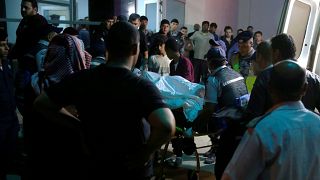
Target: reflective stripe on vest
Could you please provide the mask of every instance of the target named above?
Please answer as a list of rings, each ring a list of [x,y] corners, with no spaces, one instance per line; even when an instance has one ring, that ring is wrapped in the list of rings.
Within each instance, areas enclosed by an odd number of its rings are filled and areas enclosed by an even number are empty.
[[[241,77],[236,78],[225,82],[221,85],[224,87],[232,83],[239,81],[239,80],[243,80],[245,78]]]

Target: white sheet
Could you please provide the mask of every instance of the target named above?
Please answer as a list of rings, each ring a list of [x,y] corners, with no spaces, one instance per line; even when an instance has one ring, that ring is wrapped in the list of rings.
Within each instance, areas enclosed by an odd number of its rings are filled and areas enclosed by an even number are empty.
[[[182,107],[187,120],[192,122],[197,117],[200,110],[202,110],[204,102],[204,98],[205,86],[197,83],[193,83],[179,76],[160,76],[159,74],[147,71],[141,72],[141,76],[153,82],[157,86],[161,93],[163,97],[165,102],[169,107],[171,109],[176,109]]]

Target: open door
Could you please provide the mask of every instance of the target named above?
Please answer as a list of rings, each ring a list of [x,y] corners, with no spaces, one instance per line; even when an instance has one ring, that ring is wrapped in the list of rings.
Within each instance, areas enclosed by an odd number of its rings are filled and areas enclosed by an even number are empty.
[[[320,0],[286,0],[286,1],[282,15],[282,19],[279,26],[278,33],[284,32],[292,36],[295,41],[297,51],[296,52],[296,58],[301,66],[305,67],[312,71],[315,71],[318,63],[319,55],[319,35],[320,25],[319,10]]]

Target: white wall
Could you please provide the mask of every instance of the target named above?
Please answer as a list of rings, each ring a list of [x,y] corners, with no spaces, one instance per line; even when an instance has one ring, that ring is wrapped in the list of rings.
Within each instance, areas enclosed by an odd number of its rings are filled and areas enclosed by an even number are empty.
[[[262,31],[264,35],[263,35],[265,39],[269,39],[270,38],[276,34],[279,23],[282,10],[284,3],[285,0],[239,0],[238,26],[238,28],[241,28],[246,29],[247,25],[251,25],[254,27],[254,31],[258,31],[258,30]]]
[[[238,1],[232,0],[186,0],[186,12],[185,23],[188,27],[190,32],[194,31],[193,30],[193,26],[196,22],[197,23],[201,25],[202,21],[206,20],[210,22],[214,22],[218,24],[217,34],[221,35],[223,34],[223,30],[226,25],[230,25],[234,29],[236,29],[238,22],[237,15],[238,17]]]

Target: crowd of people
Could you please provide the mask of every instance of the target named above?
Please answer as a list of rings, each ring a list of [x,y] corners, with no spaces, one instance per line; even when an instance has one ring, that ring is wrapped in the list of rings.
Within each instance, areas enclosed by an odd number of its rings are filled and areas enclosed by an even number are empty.
[[[216,35],[217,23],[205,21],[201,24],[194,24],[194,31],[189,33],[187,28],[177,19],[161,20],[159,33],[148,30],[148,17],[133,13],[127,18],[121,15],[109,17],[97,27],[89,27],[84,24],[76,28],[70,27],[63,29],[49,23],[38,11],[37,0],[21,0],[22,19],[16,31],[16,42],[9,49],[6,30],[0,29],[0,180],[5,180],[17,157],[18,151],[18,132],[21,127],[23,135],[23,150],[25,165],[21,173],[24,179],[107,179],[116,175],[123,179],[150,179],[155,176],[154,164],[156,160],[155,152],[170,140],[175,154],[167,164],[178,167],[182,164],[183,144],[185,140],[177,130],[186,127],[184,113],[178,109],[170,109],[164,101],[158,88],[151,82],[137,75],[136,71],[150,71],[163,76],[180,76],[191,83],[198,83],[205,86],[204,105],[194,122],[186,125],[199,132],[210,125],[212,131],[219,131],[219,138],[209,136],[213,144],[218,144],[205,153],[205,163],[211,164],[215,163],[215,179],[320,179],[320,146],[316,139],[320,138],[320,118],[316,111],[320,110],[320,76],[300,66],[296,59],[294,39],[289,34],[277,34],[269,40],[264,40],[262,31],[254,31],[252,26],[248,26],[246,30],[238,29],[237,34],[233,36],[233,27],[225,26],[223,36]],[[236,109],[241,113],[241,117],[233,117],[230,110]],[[17,114],[22,114],[24,126],[20,127]],[[221,118],[212,116],[222,112],[228,115]]]

